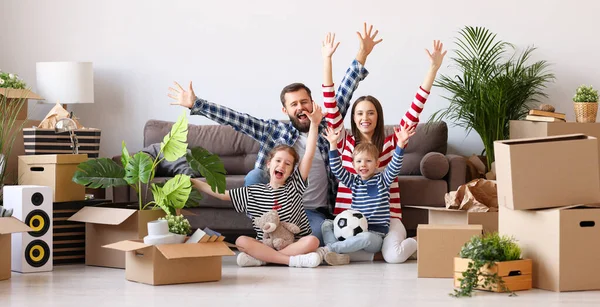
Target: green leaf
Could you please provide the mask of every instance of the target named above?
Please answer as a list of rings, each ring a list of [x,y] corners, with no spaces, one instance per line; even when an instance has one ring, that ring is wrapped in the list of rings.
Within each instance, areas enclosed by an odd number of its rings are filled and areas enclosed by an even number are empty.
[[[193,170],[200,173],[204,177],[206,178],[206,182],[210,185],[212,190],[222,194],[225,192],[226,183],[225,174],[226,176],[226,171],[222,162],[218,156],[211,153],[206,149],[199,147],[191,149],[191,152],[186,155],[187,160]]]
[[[161,143],[161,151],[167,161],[172,162],[186,155],[187,151],[187,145],[188,121],[186,116],[184,112],[173,125],[170,132],[163,139]]]
[[[158,185],[153,183],[152,185],[151,183],[151,189],[153,196],[155,205],[159,207],[166,213],[172,215],[176,214],[175,208],[169,207],[167,206],[166,197],[163,190],[161,186]]]
[[[152,164],[153,162],[149,155],[142,152],[137,152],[128,162],[125,168],[125,180],[130,184],[134,185],[140,182],[147,184],[149,182],[152,169]]]
[[[163,187],[163,190],[167,204],[168,206],[180,209],[184,207],[187,201],[192,188],[192,185],[190,180],[190,176],[181,174],[179,174],[174,177],[168,180]]]
[[[99,158],[97,159],[93,159],[80,163],[72,179],[75,183],[83,185],[89,188],[108,188],[116,186],[125,186],[128,184],[126,180],[124,180],[125,170],[119,165],[112,160],[107,158]]]
[[[199,207],[199,203],[202,199],[203,197],[201,193],[196,189],[194,189],[192,188],[189,196],[187,202],[186,200],[185,208],[190,208]]]
[[[129,154],[124,141],[122,141],[122,145],[121,160],[123,167],[127,166],[131,158]]]

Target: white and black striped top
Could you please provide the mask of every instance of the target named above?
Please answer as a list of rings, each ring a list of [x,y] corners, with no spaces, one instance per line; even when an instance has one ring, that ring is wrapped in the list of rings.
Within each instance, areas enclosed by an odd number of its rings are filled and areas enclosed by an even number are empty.
[[[300,229],[300,233],[296,234],[296,238],[307,236],[312,234],[306,213],[303,205],[302,198],[304,192],[308,184],[302,180],[299,170],[296,168],[283,186],[277,189],[273,189],[269,184],[257,184],[230,190],[229,193],[234,207],[237,212],[245,213],[254,219],[273,209],[277,210],[281,221],[296,224]],[[262,230],[253,223],[254,228],[257,233],[257,240],[262,240],[263,234]]]

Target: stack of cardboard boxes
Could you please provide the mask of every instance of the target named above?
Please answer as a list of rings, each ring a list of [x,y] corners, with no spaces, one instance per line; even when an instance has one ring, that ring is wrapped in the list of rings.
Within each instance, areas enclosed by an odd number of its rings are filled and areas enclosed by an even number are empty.
[[[522,250],[522,258],[533,260],[533,287],[553,291],[600,290],[600,206],[600,182],[598,140],[594,137],[578,134],[546,137],[516,139],[496,142],[494,147],[497,177],[499,208],[499,234],[515,237]]]

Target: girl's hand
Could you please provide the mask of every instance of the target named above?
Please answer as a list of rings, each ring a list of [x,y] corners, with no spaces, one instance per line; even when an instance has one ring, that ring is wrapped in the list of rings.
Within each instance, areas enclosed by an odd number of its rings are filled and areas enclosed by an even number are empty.
[[[404,144],[411,137],[416,133],[416,124],[409,127],[408,126],[404,126],[400,128],[394,127],[395,135],[396,135],[398,144],[403,148]]]
[[[306,114],[309,119],[311,122],[312,123],[320,123],[323,117],[322,108],[313,101],[313,110],[311,113],[307,114]]]

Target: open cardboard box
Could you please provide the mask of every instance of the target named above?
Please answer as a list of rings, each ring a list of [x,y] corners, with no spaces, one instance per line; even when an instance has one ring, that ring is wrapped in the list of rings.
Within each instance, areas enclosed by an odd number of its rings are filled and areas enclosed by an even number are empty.
[[[413,206],[404,206],[407,207],[428,210],[428,223],[432,225],[482,225],[484,234],[496,232],[498,231],[498,211],[478,212],[471,212],[464,210],[449,209],[441,207]]]
[[[579,204],[600,203],[600,179],[598,155],[598,140],[594,137],[586,136],[581,134],[497,141],[494,144],[499,206],[504,206],[516,210],[548,208]]]
[[[12,257],[11,252],[12,248],[11,241],[12,233],[26,232],[33,231],[30,227],[25,224],[17,219],[13,217],[0,217],[0,280],[6,280],[11,278],[11,261]]]
[[[28,105],[29,99],[38,100],[44,99],[32,91],[25,89],[3,88],[0,88],[0,96],[6,97],[8,103],[23,103],[23,105],[20,109],[16,119],[19,120],[26,120],[28,116]]]
[[[236,254],[223,242],[167,244],[157,245],[148,245],[139,240],[127,240],[103,246],[104,248],[124,252],[126,256],[125,276],[127,280],[153,285],[160,285],[216,281],[220,280],[222,275],[222,256],[232,256]]]
[[[512,210],[508,208],[500,207],[499,218],[499,234],[513,236],[517,241],[522,250],[522,257],[533,260],[533,287],[553,291],[600,290],[600,208],[596,205],[583,206],[583,205],[558,208],[535,210]]]
[[[121,208],[114,208],[120,204],[110,204],[101,206],[91,206],[85,207],[73,215],[67,220],[87,223],[86,224],[85,255],[85,265],[118,268],[125,268],[126,264],[125,256],[123,252],[118,250],[102,248],[105,245],[125,240],[137,240],[142,239],[148,234],[147,229],[147,223],[158,219],[165,216],[164,210],[142,210],[122,208],[124,204],[121,204]],[[137,202],[132,208],[137,208]]]

